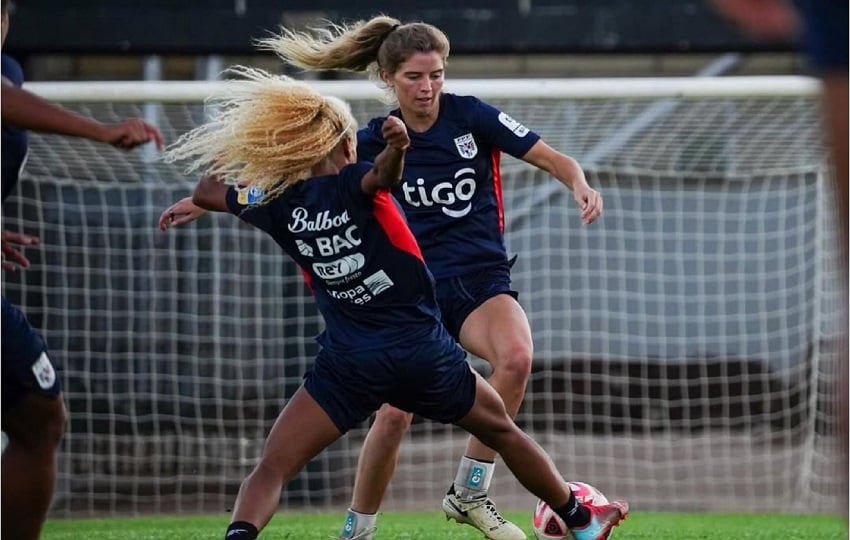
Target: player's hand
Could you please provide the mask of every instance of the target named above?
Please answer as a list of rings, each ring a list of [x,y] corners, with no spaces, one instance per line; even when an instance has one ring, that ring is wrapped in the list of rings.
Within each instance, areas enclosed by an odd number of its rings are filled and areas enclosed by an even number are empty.
[[[192,197],[186,197],[175,203],[163,211],[159,219],[159,226],[160,230],[164,231],[172,227],[184,225],[198,219],[207,213],[207,210],[199,207],[192,202]]]
[[[576,187],[573,191],[574,198],[581,211],[581,218],[584,224],[589,224],[596,220],[601,215],[603,207],[603,200],[601,194],[586,184]]]
[[[138,146],[151,141],[155,142],[158,149],[162,150],[164,147],[164,141],[161,133],[156,127],[146,122],[139,118],[133,118],[114,124],[107,124],[103,141],[123,150],[130,150]]]
[[[16,232],[3,230],[2,233],[2,241],[0,241],[2,245],[2,269],[15,272],[18,266],[27,269],[30,265],[29,260],[14,246],[19,245],[34,245],[39,243],[39,238],[34,236]]]
[[[388,116],[382,126],[382,133],[384,140],[387,145],[400,150],[406,150],[410,145],[410,141],[406,127],[402,120],[394,116]]]

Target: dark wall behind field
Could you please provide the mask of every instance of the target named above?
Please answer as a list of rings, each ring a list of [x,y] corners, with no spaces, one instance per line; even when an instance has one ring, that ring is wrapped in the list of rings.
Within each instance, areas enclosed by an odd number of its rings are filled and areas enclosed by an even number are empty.
[[[33,0],[20,2],[13,15],[12,30],[4,49],[18,55],[46,53],[145,54],[241,54],[253,52],[252,40],[281,25],[298,28],[320,20],[352,21],[384,12],[405,21],[421,20],[437,25],[449,35],[454,54],[500,54],[588,52],[698,52],[790,50],[791,43],[752,41],[713,12],[707,0],[470,0],[347,1],[311,0],[280,1],[262,0],[154,0],[139,2]]]

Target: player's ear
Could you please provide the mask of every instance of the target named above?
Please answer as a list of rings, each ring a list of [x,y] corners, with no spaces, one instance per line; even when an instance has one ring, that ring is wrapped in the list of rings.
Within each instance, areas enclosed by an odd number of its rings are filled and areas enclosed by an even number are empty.
[[[390,73],[385,69],[384,68],[380,68],[379,73],[380,78],[385,85],[391,86],[392,84],[392,77]]]
[[[348,136],[343,139],[342,144],[343,155],[348,163],[356,163],[356,140]]]

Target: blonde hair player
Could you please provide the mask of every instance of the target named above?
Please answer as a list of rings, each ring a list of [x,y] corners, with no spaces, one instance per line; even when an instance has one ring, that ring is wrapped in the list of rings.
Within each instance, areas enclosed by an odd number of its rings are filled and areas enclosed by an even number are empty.
[[[319,95],[306,84],[243,68],[238,70],[247,80],[230,83],[231,92],[220,101],[223,108],[216,118],[183,136],[167,153],[168,160],[191,159],[190,169],[204,172],[193,195],[166,209],[160,217],[161,229],[195,220],[208,210],[229,212],[268,233],[301,267],[325,321],[325,331],[319,336],[320,352],[301,386],[287,402],[269,434],[259,463],[242,483],[225,537],[229,540],[253,540],[275,514],[283,486],[313,457],[385,403],[440,422],[457,424],[500,452],[508,467],[528,490],[549,503],[564,520],[581,513],[591,516],[587,524],[573,530],[579,539],[584,530],[599,538],[628,515],[625,501],[598,508],[580,506],[546,453],[513,422],[497,392],[469,367],[465,354],[441,323],[432,279],[415,239],[389,190],[400,181],[410,140],[404,124],[397,118],[386,118],[380,128],[385,145],[372,162],[357,162],[354,118],[343,102]],[[224,177],[234,180],[241,188],[216,181]],[[326,270],[344,267],[344,276]],[[372,529],[358,533],[362,539],[373,533]]]
[[[288,63],[304,69],[365,71],[382,83],[399,106],[387,116],[403,119],[412,138],[402,182],[394,189],[437,283],[437,294],[445,326],[464,348],[489,362],[493,370],[488,382],[497,390],[512,417],[521,405],[531,368],[533,345],[528,320],[511,287],[510,273],[513,260],[506,255],[499,156],[504,151],[547,172],[571,189],[583,222],[588,225],[601,215],[603,204],[601,195],[589,186],[577,161],[550,148],[538,135],[503,112],[472,96],[460,96],[442,92],[450,43],[442,30],[422,22],[404,23],[392,17],[380,16],[349,25],[333,25],[307,33],[283,29],[282,34],[260,41],[260,48],[272,50]],[[471,438],[441,506],[448,518],[474,526],[492,540],[523,540],[526,534],[500,515],[488,494],[496,452],[481,441]],[[360,456],[351,509],[347,521],[354,519],[362,529],[370,528],[395,468],[400,441],[411,423],[411,415],[388,406],[379,410]],[[384,116],[375,119],[357,134],[360,159],[371,160],[382,144],[380,129]]]

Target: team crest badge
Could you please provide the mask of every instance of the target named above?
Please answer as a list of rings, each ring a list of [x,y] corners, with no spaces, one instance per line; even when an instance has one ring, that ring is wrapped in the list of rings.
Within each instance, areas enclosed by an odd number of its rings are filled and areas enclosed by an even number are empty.
[[[478,150],[473,134],[469,133],[453,139],[461,156],[468,159],[474,158],[477,154]]]

